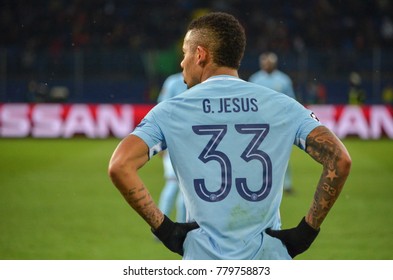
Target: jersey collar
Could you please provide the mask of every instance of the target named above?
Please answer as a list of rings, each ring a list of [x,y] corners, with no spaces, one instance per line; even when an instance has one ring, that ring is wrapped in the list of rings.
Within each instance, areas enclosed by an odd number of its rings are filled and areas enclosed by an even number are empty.
[[[240,81],[244,81],[240,79],[240,78],[228,75],[219,75],[217,76],[213,76],[209,78],[202,82],[203,83],[209,82],[212,81],[220,81],[218,80],[222,81],[225,80]]]

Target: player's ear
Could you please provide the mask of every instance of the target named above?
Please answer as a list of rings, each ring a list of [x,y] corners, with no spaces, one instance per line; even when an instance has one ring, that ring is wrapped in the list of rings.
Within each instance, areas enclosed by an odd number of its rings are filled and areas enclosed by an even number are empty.
[[[205,48],[201,46],[197,46],[196,52],[197,58],[197,64],[201,66],[203,66],[207,64],[207,62],[209,54],[206,48]]]

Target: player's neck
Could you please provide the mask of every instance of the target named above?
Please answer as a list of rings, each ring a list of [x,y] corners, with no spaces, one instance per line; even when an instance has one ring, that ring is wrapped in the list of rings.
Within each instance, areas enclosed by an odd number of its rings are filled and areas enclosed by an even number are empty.
[[[202,74],[202,82],[209,78],[213,76],[223,75],[227,75],[237,77],[239,77],[238,72],[237,70],[232,68],[226,67],[209,67],[211,68],[206,68],[204,72]]]

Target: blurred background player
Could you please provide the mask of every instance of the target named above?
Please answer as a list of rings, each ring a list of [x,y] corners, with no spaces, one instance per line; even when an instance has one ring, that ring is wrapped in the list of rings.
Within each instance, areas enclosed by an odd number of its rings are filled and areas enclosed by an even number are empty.
[[[159,204],[159,208],[165,215],[169,216],[175,204],[176,206],[176,220],[179,222],[186,222],[186,211],[185,207],[182,193],[179,189],[177,179],[173,169],[168,151],[164,151],[162,157],[163,155],[163,163],[165,184],[163,189],[160,195]],[[171,98],[183,92],[187,89],[182,73],[181,72],[172,75],[167,78],[164,82],[161,90],[158,97],[158,103]]]
[[[280,93],[283,93],[292,98],[296,100],[296,97],[293,88],[293,84],[291,79],[288,75],[281,71],[277,69],[277,65],[278,59],[276,54],[271,52],[265,52],[260,55],[259,60],[260,70],[250,76],[249,81],[272,89]],[[284,191],[287,193],[291,193],[293,190],[292,175],[291,169],[289,163],[285,174],[284,185]]]

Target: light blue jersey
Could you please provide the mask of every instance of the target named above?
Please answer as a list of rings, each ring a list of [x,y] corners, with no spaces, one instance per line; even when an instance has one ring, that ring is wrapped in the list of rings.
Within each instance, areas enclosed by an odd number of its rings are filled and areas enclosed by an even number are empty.
[[[158,97],[157,101],[160,102],[167,100],[178,95],[183,92],[187,90],[187,85],[185,84],[183,76],[181,72],[169,76],[164,82],[161,90]],[[164,169],[165,177],[168,178],[175,177],[175,175],[172,167],[170,162],[169,153],[165,153],[164,156]]]
[[[283,93],[295,99],[295,94],[293,90],[293,87],[292,82],[289,76],[281,71],[277,70],[273,70],[270,74],[264,71],[259,71],[250,76],[249,81],[275,90],[275,91]]]
[[[279,207],[281,202],[283,181],[293,144],[305,150],[305,140],[310,131],[321,124],[314,118],[312,113],[292,98],[269,89],[231,76],[222,76],[212,77],[177,96],[155,106],[132,133],[144,140],[150,149],[150,157],[168,146],[171,152],[171,159],[191,217],[200,225],[199,229],[189,232],[184,245],[184,259],[289,259],[290,257],[281,241],[264,233],[267,228],[279,229],[281,225]]]
[[[179,189],[175,173],[171,163],[169,152],[165,152],[163,155],[163,166],[164,170],[165,184],[161,192],[158,204],[161,211],[169,217],[172,210],[174,204],[176,204],[176,222],[185,222],[187,217],[186,210],[184,203],[183,195],[179,191]],[[158,97],[158,103],[169,99],[187,90],[187,86],[184,81],[182,73],[181,72],[169,76],[164,82],[162,88]]]

